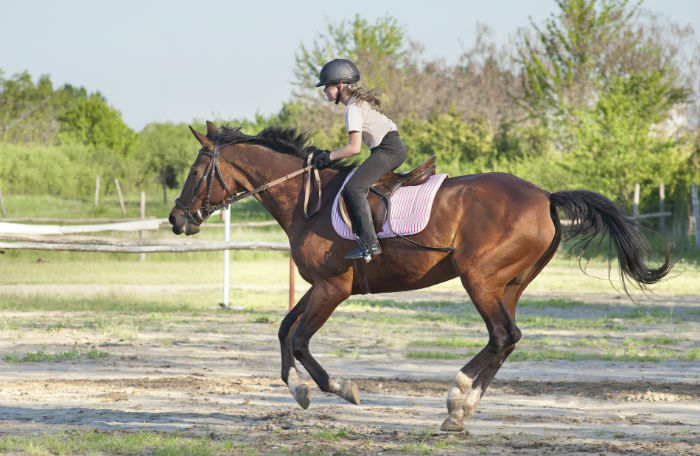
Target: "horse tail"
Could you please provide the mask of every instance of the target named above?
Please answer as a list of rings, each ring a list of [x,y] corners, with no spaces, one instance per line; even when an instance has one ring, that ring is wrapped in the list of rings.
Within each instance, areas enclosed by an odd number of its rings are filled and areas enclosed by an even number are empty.
[[[613,256],[613,246],[617,255],[622,285],[628,295],[627,283],[630,279],[642,290],[646,289],[646,285],[656,283],[666,276],[672,267],[670,259],[670,246],[666,244],[665,262],[657,268],[650,268],[645,264],[644,257],[650,257],[650,248],[646,238],[640,231],[637,222],[627,218],[619,207],[608,198],[598,193],[584,190],[554,192],[550,196],[551,205],[562,210],[570,220],[571,224],[563,237],[565,241],[581,237],[574,247],[578,252],[579,262],[590,244],[601,234],[608,235],[609,262]],[[593,254],[605,239],[603,235],[595,246]]]

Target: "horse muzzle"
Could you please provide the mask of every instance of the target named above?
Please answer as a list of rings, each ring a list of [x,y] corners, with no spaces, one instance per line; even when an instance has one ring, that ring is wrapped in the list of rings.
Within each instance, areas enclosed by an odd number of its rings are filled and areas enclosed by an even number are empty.
[[[184,233],[186,235],[193,235],[199,233],[200,229],[199,225],[191,222],[182,209],[175,207],[171,212],[168,219],[170,224],[171,224],[173,233],[179,235]]]

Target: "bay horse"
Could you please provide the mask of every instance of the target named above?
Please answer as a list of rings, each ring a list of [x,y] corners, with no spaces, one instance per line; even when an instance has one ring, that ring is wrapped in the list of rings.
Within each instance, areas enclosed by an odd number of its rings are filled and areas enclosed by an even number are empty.
[[[516,306],[523,291],[553,257],[563,237],[558,208],[572,221],[565,238],[576,238],[582,251],[595,239],[607,233],[611,258],[615,250],[625,293],[628,282],[643,289],[666,276],[671,267],[669,250],[667,246],[663,265],[653,269],[644,264],[650,247],[634,222],[626,218],[620,208],[603,195],[585,190],[547,192],[524,180],[506,173],[490,173],[446,178],[434,199],[430,220],[425,230],[410,237],[423,245],[452,247],[449,251],[427,251],[398,238],[381,239],[383,253],[366,265],[366,283],[374,294],[420,289],[458,277],[484,322],[489,334],[487,345],[458,371],[446,394],[448,415],[441,428],[447,431],[462,431],[498,370],[522,336],[515,322]],[[359,390],[351,380],[331,377],[309,352],[309,341],[343,300],[362,291],[359,275],[344,256],[356,243],[338,236],[331,225],[331,204],[351,168],[345,167],[320,170],[321,210],[315,217],[305,217],[303,172],[309,152],[308,135],[290,128],[268,127],[255,136],[243,134],[238,128],[218,127],[208,121],[206,136],[189,127],[202,146],[169,217],[174,234],[195,235],[214,207],[222,207],[244,196],[253,195],[277,221],[288,237],[291,255],[302,278],[312,285],[283,320],[278,333],[281,350],[281,377],[300,406],[307,409],[311,398],[311,387],[299,376],[294,360],[298,360],[322,391],[337,395],[354,404],[359,404]]]

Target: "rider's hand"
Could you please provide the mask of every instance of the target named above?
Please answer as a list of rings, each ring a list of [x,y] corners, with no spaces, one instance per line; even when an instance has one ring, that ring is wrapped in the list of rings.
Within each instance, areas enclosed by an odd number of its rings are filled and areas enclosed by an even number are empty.
[[[311,164],[315,166],[318,170],[324,169],[330,166],[332,162],[330,158],[330,151],[314,148],[312,157]]]

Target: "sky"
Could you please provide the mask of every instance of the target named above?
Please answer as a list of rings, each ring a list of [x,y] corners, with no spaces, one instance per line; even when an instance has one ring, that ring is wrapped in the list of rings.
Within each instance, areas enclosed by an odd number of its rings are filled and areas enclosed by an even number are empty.
[[[139,132],[149,122],[189,122],[195,119],[249,119],[257,113],[268,115],[278,112],[284,102],[292,99],[295,55],[303,44],[309,48],[330,22],[336,25],[351,19],[357,14],[370,22],[388,15],[394,17],[409,39],[423,45],[422,59],[443,59],[448,63],[455,63],[464,49],[468,49],[474,41],[477,22],[492,28],[496,43],[503,44],[521,28],[529,27],[530,20],[540,25],[557,9],[554,0],[489,0],[417,1],[413,0],[293,1],[153,0],[0,0],[0,69],[6,78],[27,70],[35,81],[42,74],[49,75],[55,88],[67,83],[101,93],[130,127]],[[673,22],[694,27],[696,39],[700,34],[700,0],[643,0],[643,8],[664,14]]]

